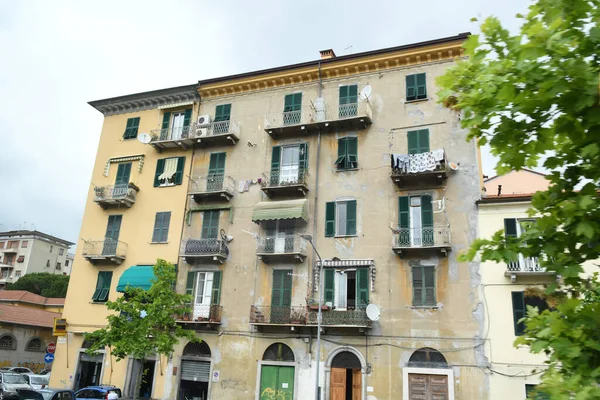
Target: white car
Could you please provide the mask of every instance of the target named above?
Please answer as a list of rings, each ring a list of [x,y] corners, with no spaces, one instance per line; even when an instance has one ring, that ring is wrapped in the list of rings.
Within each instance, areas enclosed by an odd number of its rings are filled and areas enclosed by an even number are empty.
[[[29,384],[35,389],[37,390],[46,388],[49,384],[49,375],[24,374],[23,375],[23,376],[27,382]]]
[[[11,372],[4,371],[0,373],[0,398],[4,400],[14,399],[19,400],[18,389],[33,389],[26,381],[23,375]]]
[[[3,367],[5,368],[0,368],[0,372],[11,372],[21,374],[34,374],[34,372],[28,368],[24,367]]]

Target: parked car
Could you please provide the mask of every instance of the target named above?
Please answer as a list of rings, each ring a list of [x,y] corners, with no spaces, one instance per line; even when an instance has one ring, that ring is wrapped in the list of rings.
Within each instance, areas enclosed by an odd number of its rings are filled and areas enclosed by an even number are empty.
[[[28,368],[22,367],[3,367],[5,368],[0,368],[0,372],[4,371],[17,373],[20,374],[34,374],[34,372]]]
[[[75,395],[72,390],[62,389],[42,389],[38,391],[26,389],[22,389],[18,391],[19,395],[19,400],[75,400]]]
[[[22,374],[25,379],[35,390],[42,389],[46,388],[49,384],[49,375],[24,374]]]
[[[50,375],[51,371],[51,369],[44,369],[37,375]]]
[[[122,397],[122,393],[120,389],[114,386],[104,385],[99,386],[91,386],[81,389],[75,393],[75,397],[77,400],[82,399],[91,399],[104,400],[110,398],[107,396],[111,393],[116,393],[119,399]]]
[[[14,372],[0,371],[0,398],[3,400],[15,399],[15,400],[19,399],[18,390],[21,389],[25,389],[34,390],[26,381],[22,374],[14,373]]]

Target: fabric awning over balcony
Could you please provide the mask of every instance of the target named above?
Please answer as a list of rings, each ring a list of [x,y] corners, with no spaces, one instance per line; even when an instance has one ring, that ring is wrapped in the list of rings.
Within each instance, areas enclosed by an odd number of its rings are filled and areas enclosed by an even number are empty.
[[[307,199],[302,199],[298,200],[278,201],[260,202],[253,208],[252,221],[256,223],[264,221],[287,219],[301,219],[308,222],[308,214]]]
[[[374,265],[374,259],[326,259],[322,261],[324,267],[370,267]],[[317,266],[320,266],[320,262],[317,260]]]
[[[136,265],[128,268],[121,276],[118,283],[117,288],[117,292],[123,293],[128,285],[134,288],[140,288],[146,290],[150,289],[152,282],[152,278],[154,280],[153,265]]]

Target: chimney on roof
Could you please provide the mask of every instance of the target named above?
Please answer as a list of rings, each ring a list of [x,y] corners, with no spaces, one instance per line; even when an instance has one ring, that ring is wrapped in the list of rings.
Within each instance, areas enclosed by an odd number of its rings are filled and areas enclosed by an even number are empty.
[[[320,51],[321,59],[328,59],[335,58],[336,56],[333,50],[334,49],[325,49],[327,50],[322,50]]]
[[[502,185],[498,185],[498,191],[497,195],[500,196],[502,191]]]

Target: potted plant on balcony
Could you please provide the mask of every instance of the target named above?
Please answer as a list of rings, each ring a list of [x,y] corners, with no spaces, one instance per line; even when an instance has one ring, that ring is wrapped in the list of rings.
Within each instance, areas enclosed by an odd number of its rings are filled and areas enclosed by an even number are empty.
[[[318,302],[314,300],[310,299],[307,303],[307,307],[312,311],[318,311]],[[324,304],[322,304],[321,310],[323,311],[327,311],[330,309],[328,305]]]

